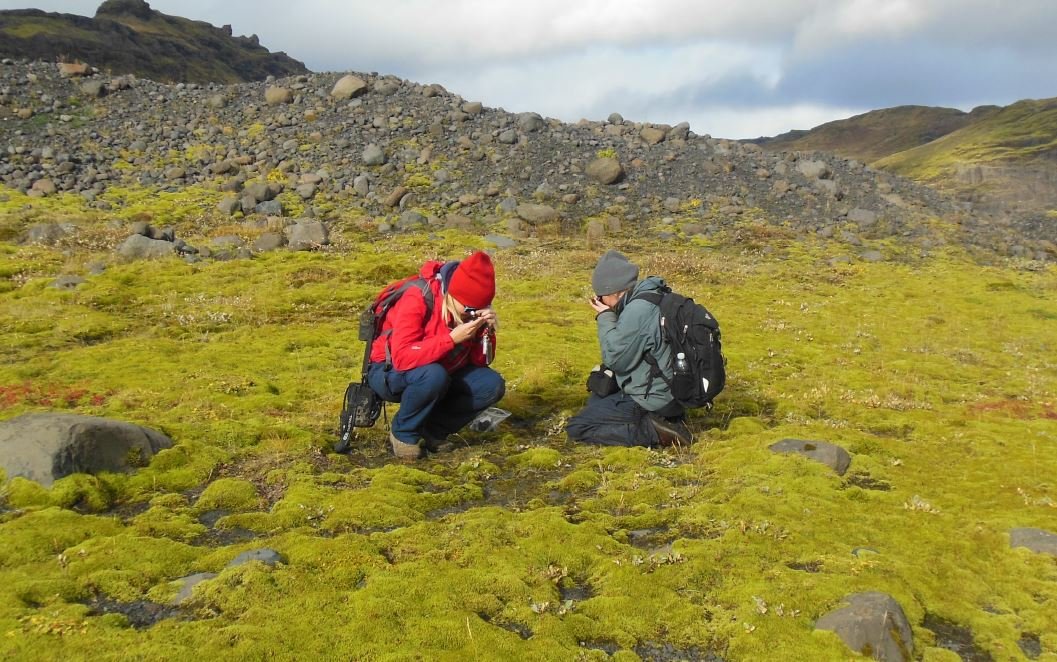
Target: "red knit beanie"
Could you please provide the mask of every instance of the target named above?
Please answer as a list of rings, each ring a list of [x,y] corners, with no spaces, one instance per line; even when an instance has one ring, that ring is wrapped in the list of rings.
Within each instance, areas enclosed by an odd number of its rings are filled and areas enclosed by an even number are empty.
[[[486,253],[478,251],[462,261],[454,271],[448,286],[448,292],[459,302],[465,306],[476,308],[484,308],[490,306],[495,294],[495,273],[491,259]]]

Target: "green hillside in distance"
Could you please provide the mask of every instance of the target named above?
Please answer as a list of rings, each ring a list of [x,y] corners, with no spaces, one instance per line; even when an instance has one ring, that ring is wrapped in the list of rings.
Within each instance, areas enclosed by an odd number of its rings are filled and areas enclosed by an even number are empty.
[[[100,5],[94,18],[69,14],[49,13],[33,9],[0,11],[0,56],[33,60],[56,61],[78,60],[114,74],[130,74],[162,82],[229,83],[262,80],[269,75],[281,76],[308,73],[303,63],[280,52],[273,53],[259,44],[256,36],[233,36],[230,26],[216,27],[204,22],[167,15],[153,10],[142,0],[108,0]]]
[[[957,109],[909,105],[872,111],[849,118],[826,123],[809,130],[795,130],[770,138],[759,138],[751,141],[771,151],[825,151],[868,163],[905,150],[920,146],[964,127],[996,111],[998,107],[990,106],[979,107],[968,113]]]
[[[1020,208],[1038,208],[1051,209],[1057,206],[1057,98],[1019,101],[932,142],[877,160],[875,166],[927,183],[971,201],[1003,200]]]

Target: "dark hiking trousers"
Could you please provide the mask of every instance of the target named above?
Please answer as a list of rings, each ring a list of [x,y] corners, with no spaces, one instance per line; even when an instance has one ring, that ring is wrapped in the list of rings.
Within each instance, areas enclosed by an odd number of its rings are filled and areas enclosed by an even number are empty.
[[[591,394],[586,405],[578,414],[569,419],[566,428],[569,438],[575,441],[612,446],[656,446],[659,441],[658,433],[650,421],[649,413],[630,397],[620,392],[603,397]],[[684,414],[682,408],[674,403],[655,414],[664,416],[670,415],[676,419]]]

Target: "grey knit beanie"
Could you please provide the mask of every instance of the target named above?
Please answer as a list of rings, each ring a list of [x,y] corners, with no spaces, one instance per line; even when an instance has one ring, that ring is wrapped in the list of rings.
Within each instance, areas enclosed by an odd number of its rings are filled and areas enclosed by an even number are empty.
[[[609,249],[599,260],[593,272],[592,279],[592,286],[595,293],[599,296],[620,292],[629,288],[638,280],[639,268],[628,261],[627,257],[618,251]]]

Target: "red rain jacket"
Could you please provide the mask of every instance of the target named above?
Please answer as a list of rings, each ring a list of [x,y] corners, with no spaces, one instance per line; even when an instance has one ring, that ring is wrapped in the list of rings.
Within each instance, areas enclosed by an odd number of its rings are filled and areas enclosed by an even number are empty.
[[[384,363],[386,359],[386,346],[388,343],[394,370],[405,371],[433,363],[440,363],[450,375],[468,364],[487,366],[480,336],[456,346],[449,335],[451,330],[443,320],[443,296],[438,272],[445,263],[441,261],[430,261],[422,265],[419,275],[426,279],[433,294],[433,307],[428,319],[425,300],[422,291],[417,288],[409,288],[390,309],[384,319],[381,332],[373,343],[370,358],[372,363]],[[494,329],[485,331],[492,336],[493,350],[496,346]]]

